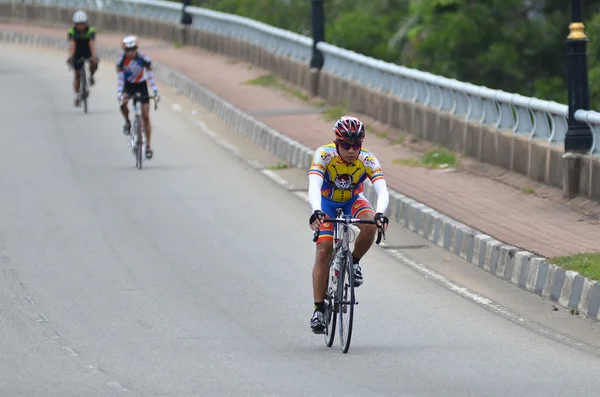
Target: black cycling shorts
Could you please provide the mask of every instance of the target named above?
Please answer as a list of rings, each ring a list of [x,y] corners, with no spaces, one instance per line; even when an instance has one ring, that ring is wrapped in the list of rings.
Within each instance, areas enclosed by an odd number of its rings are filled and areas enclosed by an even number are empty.
[[[73,58],[73,69],[78,70],[82,67],[85,60],[89,60],[91,58],[91,54],[81,54],[75,53],[75,54]],[[83,58],[83,60],[77,60],[80,59]]]
[[[147,80],[139,83],[135,83],[125,82],[124,90],[128,95],[131,100],[134,94],[139,92],[142,96],[146,96],[140,102],[147,105],[150,101],[147,97],[149,94],[147,83]]]

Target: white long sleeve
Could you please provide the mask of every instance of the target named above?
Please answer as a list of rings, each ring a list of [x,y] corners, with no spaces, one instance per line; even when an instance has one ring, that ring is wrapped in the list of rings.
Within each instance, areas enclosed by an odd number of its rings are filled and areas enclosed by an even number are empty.
[[[385,213],[389,204],[389,193],[387,189],[387,185],[384,179],[378,179],[373,183],[373,187],[377,195],[377,199],[376,212]]]
[[[309,201],[312,207],[313,212],[317,210],[322,210],[321,206],[322,196],[321,190],[324,180],[322,176],[313,174],[309,174],[309,186],[308,191]]]

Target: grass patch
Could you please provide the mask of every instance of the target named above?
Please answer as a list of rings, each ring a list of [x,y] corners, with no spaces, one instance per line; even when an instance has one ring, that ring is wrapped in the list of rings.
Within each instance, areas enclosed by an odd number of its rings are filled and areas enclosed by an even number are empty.
[[[388,139],[389,137],[388,133],[384,131],[382,132],[376,132],[375,135],[379,138],[384,139]]]
[[[405,136],[401,136],[399,137],[394,140],[392,140],[392,143],[395,144],[403,144],[405,142],[406,138]]]
[[[531,194],[535,193],[535,190],[533,188],[529,187],[525,187],[524,190],[525,193],[527,194]]]
[[[428,166],[435,168],[445,168],[450,167],[454,168],[457,166],[458,162],[454,153],[441,149],[428,151],[422,158],[423,163]]]
[[[265,87],[277,89],[285,92],[289,94],[306,102],[310,100],[309,96],[299,89],[287,86],[280,81],[273,73],[269,74],[263,75],[251,80],[244,83],[246,84],[255,85],[259,85]]]
[[[398,165],[402,165],[412,167],[422,167],[423,165],[421,159],[410,158],[408,159],[396,159],[392,160],[392,164]]]
[[[567,256],[550,258],[548,261],[553,264],[561,267],[567,270],[572,270],[577,272],[583,276],[596,281],[600,281],[600,253],[584,253],[571,256]]]
[[[267,168],[270,170],[281,170],[288,169],[289,167],[289,165],[285,163],[281,162],[278,162],[278,163]]]
[[[344,103],[340,105],[331,107],[332,108],[327,109],[322,112],[322,115],[326,120],[331,121],[335,121],[347,114],[347,109]]]
[[[246,81],[245,84],[254,85],[258,85],[266,87],[276,87],[278,82],[276,76],[273,74],[267,74],[258,77],[254,79]]]
[[[180,42],[176,41],[174,42],[173,43],[174,48],[179,49],[183,47],[183,46]]]
[[[459,164],[455,154],[441,149],[433,150],[428,152],[416,159],[415,158],[407,159],[396,159],[392,161],[393,164],[402,165],[413,167],[421,167],[435,169],[456,168]]]

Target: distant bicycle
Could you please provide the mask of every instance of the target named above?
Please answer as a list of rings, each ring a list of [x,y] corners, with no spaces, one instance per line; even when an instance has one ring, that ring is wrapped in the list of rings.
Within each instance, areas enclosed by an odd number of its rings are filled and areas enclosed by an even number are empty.
[[[359,302],[355,300],[354,283],[354,275],[350,236],[352,224],[373,224],[378,225],[376,221],[357,219],[344,215],[342,209],[338,208],[336,212],[336,219],[325,218],[321,221],[334,223],[334,251],[330,262],[328,284],[326,291],[324,321],[326,325],[324,334],[326,347],[331,347],[334,341],[337,315],[339,319],[340,347],[344,354],[349,350],[353,327],[354,307]],[[378,228],[376,244],[380,244],[382,236],[385,240],[385,233],[382,229]],[[320,231],[316,230],[313,241],[317,241]]]
[[[73,63],[69,63],[69,70],[74,69],[74,65],[78,65],[80,74],[80,82],[79,93],[78,97],[80,105],[83,104],[84,113],[87,114],[88,110],[87,97],[89,96],[89,92],[87,84],[87,78],[85,66],[86,58],[82,57],[74,58]]]
[[[134,114],[134,120],[131,133],[129,135],[129,144],[136,159],[136,166],[138,169],[142,169],[142,163],[144,154],[145,140],[144,125],[142,115],[142,108],[139,104],[139,102],[145,99],[150,99],[154,100],[154,108],[156,111],[157,107],[156,96],[144,96],[137,92],[130,98],[134,101],[132,106]],[[122,106],[123,102],[121,99],[120,106]]]

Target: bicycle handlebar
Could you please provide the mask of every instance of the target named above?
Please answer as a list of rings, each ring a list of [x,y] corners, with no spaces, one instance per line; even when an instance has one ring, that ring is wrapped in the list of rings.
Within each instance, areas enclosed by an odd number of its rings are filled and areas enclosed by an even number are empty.
[[[151,95],[142,95],[138,93],[137,93],[132,96],[128,98],[134,100],[134,102],[138,102],[144,99],[153,99],[154,101],[154,107],[155,111],[157,108],[157,104],[156,100],[157,96]],[[119,107],[123,105],[123,99],[121,99],[119,103]]]
[[[377,225],[377,222],[373,220],[368,220],[353,218],[323,218],[320,222],[326,222],[348,224],[372,224]],[[379,227],[378,225],[376,244],[380,244],[382,237],[385,241],[385,231],[383,231],[383,226]],[[313,242],[317,241],[320,233],[320,229],[317,229],[314,233]]]
[[[75,63],[86,63],[84,62],[88,59],[87,58],[80,56],[78,57],[72,57],[68,63],[68,66],[69,70],[72,70]]]

